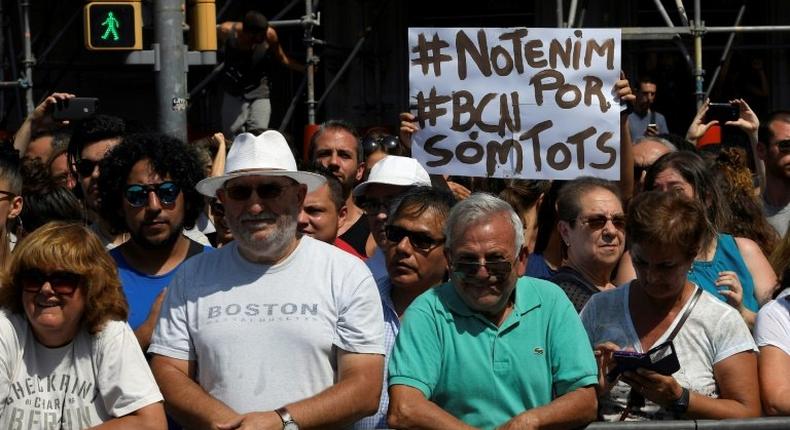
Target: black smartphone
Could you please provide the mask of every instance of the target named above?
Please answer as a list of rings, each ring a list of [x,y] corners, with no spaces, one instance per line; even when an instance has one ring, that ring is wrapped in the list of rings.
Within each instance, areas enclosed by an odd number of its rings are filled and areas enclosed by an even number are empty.
[[[606,376],[610,381],[614,381],[619,374],[626,371],[634,371],[639,367],[654,371],[663,375],[671,375],[680,369],[679,361],[672,342],[666,342],[653,348],[645,353],[640,353],[629,351],[614,351],[613,356],[617,366]]]
[[[62,121],[65,120],[79,120],[91,117],[95,114],[98,103],[98,98],[80,97],[75,97],[70,99],[60,100],[57,102],[52,113],[53,119]]]
[[[735,121],[739,118],[740,114],[738,105],[727,103],[709,103],[708,111],[706,113],[706,122],[709,122],[713,120],[718,120],[721,125],[728,121]]]

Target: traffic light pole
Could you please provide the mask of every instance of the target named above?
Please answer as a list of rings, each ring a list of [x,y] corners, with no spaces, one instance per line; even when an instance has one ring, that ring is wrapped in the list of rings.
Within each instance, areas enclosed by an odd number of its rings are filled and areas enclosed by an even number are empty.
[[[187,66],[185,57],[186,49],[183,40],[183,29],[182,25],[185,21],[183,0],[154,0],[154,38],[159,47],[160,60],[158,69],[155,73],[157,94],[158,130],[164,133],[180,139],[186,142],[187,138]]]

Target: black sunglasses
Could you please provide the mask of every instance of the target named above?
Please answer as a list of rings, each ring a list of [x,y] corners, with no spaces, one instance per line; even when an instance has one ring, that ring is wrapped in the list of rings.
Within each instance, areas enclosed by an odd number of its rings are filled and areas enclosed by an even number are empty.
[[[125,191],[125,198],[132,207],[141,207],[147,205],[149,193],[154,192],[162,205],[170,205],[174,204],[181,190],[178,185],[169,181],[156,184],[151,184],[147,185],[137,184],[128,185]]]
[[[476,277],[482,267],[485,267],[489,277],[495,277],[500,279],[508,275],[512,269],[512,262],[506,260],[496,261],[486,261],[482,262],[478,261],[460,261],[454,262],[452,266],[453,272],[462,276],[463,277]]]
[[[786,140],[783,140],[775,143],[777,146],[780,152],[785,153],[786,153],[790,152],[790,139]]]
[[[69,271],[57,271],[50,273],[45,273],[37,269],[28,269],[20,272],[17,276],[17,280],[25,292],[38,293],[46,282],[50,283],[51,288],[56,294],[63,295],[71,295],[79,286],[82,280],[82,276]]]
[[[0,190],[0,195],[5,196],[1,198],[0,199],[1,200],[10,200],[16,197],[16,194],[12,192],[8,191]]]
[[[99,162],[94,160],[86,159],[81,159],[75,163],[77,173],[82,177],[88,177],[92,175],[96,167],[98,166]]]
[[[413,247],[423,251],[429,251],[435,247],[444,243],[444,238],[440,239],[435,239],[426,233],[422,232],[414,232],[398,226],[392,225],[387,225],[385,228],[386,239],[394,244],[398,244],[406,237],[408,237],[410,243]]]
[[[250,198],[254,190],[260,199],[274,199],[280,197],[287,186],[276,183],[262,183],[254,186],[242,184],[229,186],[225,188],[225,193],[230,199],[238,201],[244,201]]]
[[[365,137],[362,142],[363,150],[366,157],[380,149],[389,154],[397,148],[399,144],[399,140],[397,137],[390,135],[383,135],[376,138],[372,137]]]
[[[603,228],[609,220],[614,226],[617,230],[624,231],[626,222],[624,215],[616,215],[612,217],[608,217],[603,215],[599,215],[581,219],[581,223],[588,225],[591,229],[595,230],[599,230]]]

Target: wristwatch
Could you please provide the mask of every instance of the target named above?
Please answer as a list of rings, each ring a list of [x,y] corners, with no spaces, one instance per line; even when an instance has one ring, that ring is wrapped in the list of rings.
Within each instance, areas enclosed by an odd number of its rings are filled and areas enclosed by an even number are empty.
[[[290,414],[285,406],[282,407],[275,410],[275,411],[280,417],[282,421],[283,425],[283,430],[300,430],[299,426]]]
[[[690,393],[688,389],[682,386],[682,392],[680,397],[671,404],[669,409],[673,412],[676,418],[680,418],[687,412],[689,405]]]

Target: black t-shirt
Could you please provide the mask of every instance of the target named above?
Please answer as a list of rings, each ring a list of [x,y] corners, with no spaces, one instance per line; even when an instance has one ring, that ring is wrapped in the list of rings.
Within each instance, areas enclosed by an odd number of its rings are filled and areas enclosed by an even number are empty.
[[[366,256],[366,245],[370,232],[369,225],[365,216],[360,216],[360,218],[343,234],[339,237],[351,246],[361,255]]]
[[[577,271],[567,266],[562,266],[558,271],[549,281],[555,283],[563,289],[575,308],[579,313],[591,296],[600,291],[594,285],[587,280]]]

